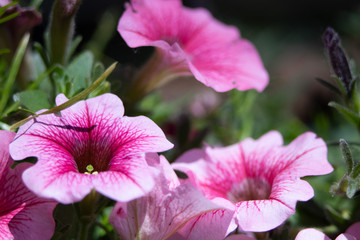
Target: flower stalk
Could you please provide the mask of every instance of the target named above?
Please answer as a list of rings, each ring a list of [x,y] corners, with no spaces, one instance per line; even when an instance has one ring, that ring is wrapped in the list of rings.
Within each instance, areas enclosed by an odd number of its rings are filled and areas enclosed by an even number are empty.
[[[91,226],[94,224],[96,216],[95,209],[96,211],[96,206],[100,197],[100,195],[94,190],[92,190],[89,195],[88,195],[79,203],[77,208],[78,214],[78,219],[79,221],[77,240],[87,240],[90,230]]]

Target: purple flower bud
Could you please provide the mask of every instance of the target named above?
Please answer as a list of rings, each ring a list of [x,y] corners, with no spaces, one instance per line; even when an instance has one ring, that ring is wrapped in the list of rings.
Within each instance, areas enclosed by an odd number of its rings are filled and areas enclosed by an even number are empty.
[[[343,49],[341,46],[341,42],[340,38],[336,32],[332,28],[328,27],[323,35],[323,41],[331,63],[334,72],[339,79],[340,79],[344,86],[348,96],[350,97],[352,88],[353,79],[350,70],[347,58]]]

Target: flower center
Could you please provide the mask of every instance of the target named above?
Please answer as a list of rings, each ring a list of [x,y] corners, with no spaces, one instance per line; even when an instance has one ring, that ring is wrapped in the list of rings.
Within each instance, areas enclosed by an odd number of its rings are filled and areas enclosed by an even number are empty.
[[[99,173],[96,171],[94,171],[94,167],[90,164],[86,166],[86,170],[88,171],[83,173],[88,174],[92,174],[96,175]]]
[[[80,173],[91,174],[96,174],[103,171],[107,171],[111,160],[113,155],[112,150],[111,144],[107,141],[102,141],[98,139],[93,140],[89,139],[83,142],[78,144],[74,149],[72,155],[77,165],[78,170]]]
[[[254,178],[248,178],[237,184],[235,184],[232,188],[227,194],[228,199],[232,202],[235,203],[242,201],[259,200],[261,200],[268,199],[270,195],[271,191],[271,187],[268,182],[264,179]]]

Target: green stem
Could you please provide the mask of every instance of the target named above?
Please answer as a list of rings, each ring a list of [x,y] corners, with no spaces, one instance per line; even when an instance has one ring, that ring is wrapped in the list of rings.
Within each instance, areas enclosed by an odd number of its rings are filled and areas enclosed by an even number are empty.
[[[29,41],[30,36],[28,32],[21,40],[18,49],[17,49],[12,63],[7,81],[6,80],[5,85],[0,101],[0,115],[2,119],[3,115],[3,112],[9,99],[12,89],[21,64],[23,58]]]
[[[91,226],[95,223],[96,215],[96,207],[98,203],[100,196],[95,190],[92,190],[81,202],[76,205],[78,205],[77,209],[79,222],[78,234],[76,239],[79,240],[86,240],[88,239],[88,235],[91,230]]]
[[[80,220],[78,235],[77,240],[87,240],[88,238],[88,233],[90,229],[91,224],[92,225],[90,221],[82,220],[81,222]]]

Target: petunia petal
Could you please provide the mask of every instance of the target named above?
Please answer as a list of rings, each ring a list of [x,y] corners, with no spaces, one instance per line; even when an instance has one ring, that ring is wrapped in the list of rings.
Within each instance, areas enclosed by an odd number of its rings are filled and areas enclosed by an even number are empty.
[[[0,208],[0,239],[12,239],[27,240],[50,239],[54,232],[55,224],[52,215],[53,210],[56,206],[57,202],[48,199],[40,198],[26,188],[21,179],[21,176],[25,170],[33,165],[29,163],[19,163],[14,169],[10,168],[13,163],[12,159],[9,156],[8,148],[15,135],[13,132],[0,131]]]
[[[236,208],[236,216],[240,229],[244,231],[257,232],[267,231],[276,227],[283,223],[287,218],[295,213],[296,201],[306,201],[313,197],[314,193],[312,188],[306,181],[300,180],[283,179],[273,186],[269,199],[262,200],[242,201],[235,204]]]
[[[170,189],[171,181],[169,181],[161,171],[156,180],[155,188],[145,196],[127,203],[117,203],[110,216],[109,221],[119,233],[122,239],[132,239],[135,237],[144,240],[148,239],[155,240],[167,239],[171,236],[190,220],[206,212],[223,208],[215,204],[203,197],[201,193],[192,186],[188,184],[182,184],[174,188]],[[172,171],[169,165],[166,161],[161,161],[159,169],[168,169]]]
[[[344,232],[347,234],[349,234],[357,238],[358,239],[360,239],[360,222],[357,222],[353,224]]]
[[[325,143],[322,139],[317,137],[314,133],[308,132],[301,135],[294,140],[287,146],[280,150],[274,153],[272,156],[277,156],[273,158],[276,163],[278,169],[284,174],[290,174],[295,175],[301,177],[306,176],[327,174],[333,171],[332,167],[327,160],[327,148]]]
[[[332,240],[323,233],[317,230],[312,228],[308,228],[308,229],[301,230],[296,237],[295,240],[307,240],[311,239],[316,240]]]
[[[222,206],[227,206],[228,208],[221,209],[207,212],[187,222],[185,226],[180,229],[177,233],[184,237],[184,239],[191,240],[204,239],[219,240],[223,240],[228,234],[236,229],[237,225],[234,221],[234,212],[232,209],[235,207],[230,203],[226,203],[222,202],[222,199],[216,199],[214,202]]]

